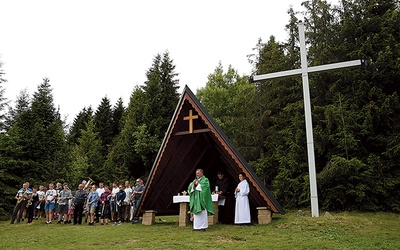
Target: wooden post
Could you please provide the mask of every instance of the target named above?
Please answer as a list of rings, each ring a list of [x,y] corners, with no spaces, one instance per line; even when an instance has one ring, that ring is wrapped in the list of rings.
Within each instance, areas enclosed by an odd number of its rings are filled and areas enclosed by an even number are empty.
[[[269,224],[272,220],[272,213],[270,209],[266,207],[257,207],[258,213],[258,224]]]

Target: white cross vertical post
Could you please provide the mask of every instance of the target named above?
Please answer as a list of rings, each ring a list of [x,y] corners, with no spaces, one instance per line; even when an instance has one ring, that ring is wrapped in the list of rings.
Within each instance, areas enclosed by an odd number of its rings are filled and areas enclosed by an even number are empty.
[[[312,217],[319,217],[318,197],[317,193],[316,172],[314,151],[312,119],[311,110],[311,106],[309,86],[308,75],[308,66],[306,50],[304,26],[302,22],[299,26],[300,51],[301,59],[301,70],[303,86],[304,107],[305,113],[306,132],[308,157],[309,173],[310,188],[311,208]]]
[[[311,67],[308,67],[306,46],[305,39],[304,24],[300,21],[298,25],[299,32],[301,64],[301,69],[297,69],[254,76],[252,80],[254,81],[258,81],[283,77],[297,75],[301,75],[303,84],[304,107],[305,113],[306,134],[307,142],[308,161],[309,169],[310,189],[311,207],[311,211],[312,217],[319,217],[318,200],[317,190],[316,173],[314,149],[313,134],[311,110],[311,105],[308,76],[308,73],[319,72],[336,69],[355,66],[359,66],[364,64],[364,60],[356,60],[344,62]]]

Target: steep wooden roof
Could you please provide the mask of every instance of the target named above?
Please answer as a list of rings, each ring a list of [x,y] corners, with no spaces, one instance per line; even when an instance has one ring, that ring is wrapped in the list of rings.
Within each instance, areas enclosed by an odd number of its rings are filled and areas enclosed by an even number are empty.
[[[194,179],[196,169],[202,168],[206,176],[211,180],[211,177],[216,176],[217,171],[223,171],[228,178],[238,184],[238,176],[240,172],[244,172],[250,185],[250,203],[256,207],[270,207],[273,212],[284,214],[284,210],[267,189],[254,172],[228,139],[220,128],[215,122],[189,88],[185,87],[153,166],[146,184],[146,189],[142,196],[139,207],[138,213],[142,213],[146,210],[155,210],[161,213],[177,213],[179,210],[178,204],[172,202],[172,197],[178,193],[186,190],[189,183]]]

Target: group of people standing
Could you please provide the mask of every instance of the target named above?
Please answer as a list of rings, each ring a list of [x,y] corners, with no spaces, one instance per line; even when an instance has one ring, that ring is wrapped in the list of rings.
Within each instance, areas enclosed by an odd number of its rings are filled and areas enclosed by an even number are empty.
[[[53,183],[50,183],[47,190],[44,186],[40,186],[38,191],[36,188],[31,189],[28,182],[24,183],[22,188],[18,190],[15,198],[17,202],[12,214],[11,220],[11,224],[15,223],[15,219],[18,224],[26,216],[28,219],[27,223],[31,224],[33,220],[41,217],[45,212],[46,224],[51,224],[55,216],[58,224],[67,224],[72,223],[72,216],[74,225],[82,224],[83,215],[88,225],[94,225],[96,221],[103,225],[108,225],[110,220],[116,225],[125,222],[139,223],[138,217],[134,216],[144,189],[143,181],[140,178],[136,180],[136,185],[131,188],[130,181],[125,181],[124,185],[119,185],[115,181],[110,188],[101,181],[97,187],[92,180],[81,182],[74,193],[70,190],[67,183],[62,184],[58,182],[55,188]]]
[[[189,184],[188,190],[190,197],[190,212],[193,216],[193,227],[195,231],[204,231],[208,226],[208,216],[214,215],[214,210],[211,194],[217,194],[224,199],[224,204],[218,205],[218,217],[220,222],[230,224],[232,215],[231,202],[232,193],[231,193],[229,180],[224,175],[222,172],[218,172],[217,175],[218,179],[215,184],[215,191],[211,192],[210,187],[210,183],[207,177],[204,176],[204,171],[201,169],[196,169],[196,179]],[[246,225],[251,223],[250,206],[248,196],[250,192],[250,188],[245,175],[242,171],[238,177],[240,182],[234,190],[233,196],[236,200],[235,207],[234,223],[238,225]]]
[[[92,180],[81,182],[74,193],[70,190],[67,183],[57,183],[56,189],[53,183],[50,183],[47,190],[43,186],[39,186],[39,191],[35,188],[31,189],[28,182],[24,183],[22,188],[18,190],[15,198],[17,202],[12,215],[11,223],[12,225],[16,219],[18,224],[25,215],[28,219],[27,223],[31,224],[34,218],[38,219],[45,211],[46,224],[51,224],[54,216],[57,216],[58,223],[70,224],[73,216],[73,225],[82,224],[83,214],[88,225],[94,225],[96,221],[103,225],[108,225],[110,220],[116,225],[126,222],[139,223],[139,218],[134,216],[139,204],[140,199],[145,188],[142,179],[136,179],[136,185],[132,188],[129,181],[125,181],[124,185],[119,185],[115,181],[110,189],[110,187],[101,183],[97,187]],[[204,231],[208,226],[208,216],[213,215],[214,211],[211,194],[217,194],[225,199],[225,204],[219,205],[219,218],[221,223],[230,223],[231,213],[231,196],[236,199],[235,205],[234,224],[251,224],[250,208],[248,196],[250,189],[244,173],[240,173],[238,177],[240,182],[234,190],[232,195],[229,183],[222,172],[218,172],[215,187],[215,191],[211,192],[209,179],[205,177],[203,169],[196,169],[196,179],[190,183],[188,188],[188,192],[190,196],[190,211],[193,216],[193,226],[195,231]]]

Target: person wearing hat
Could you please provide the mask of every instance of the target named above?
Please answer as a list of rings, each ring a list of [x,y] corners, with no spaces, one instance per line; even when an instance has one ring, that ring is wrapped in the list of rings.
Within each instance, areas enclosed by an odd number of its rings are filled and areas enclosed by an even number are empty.
[[[143,184],[143,180],[139,178],[136,181],[136,185],[133,190],[131,199],[133,202],[133,207],[131,217],[131,221],[133,219],[132,224],[137,223],[139,222],[139,218],[137,216],[133,217],[133,216],[135,214],[138,207],[141,196],[145,189],[144,185]]]

